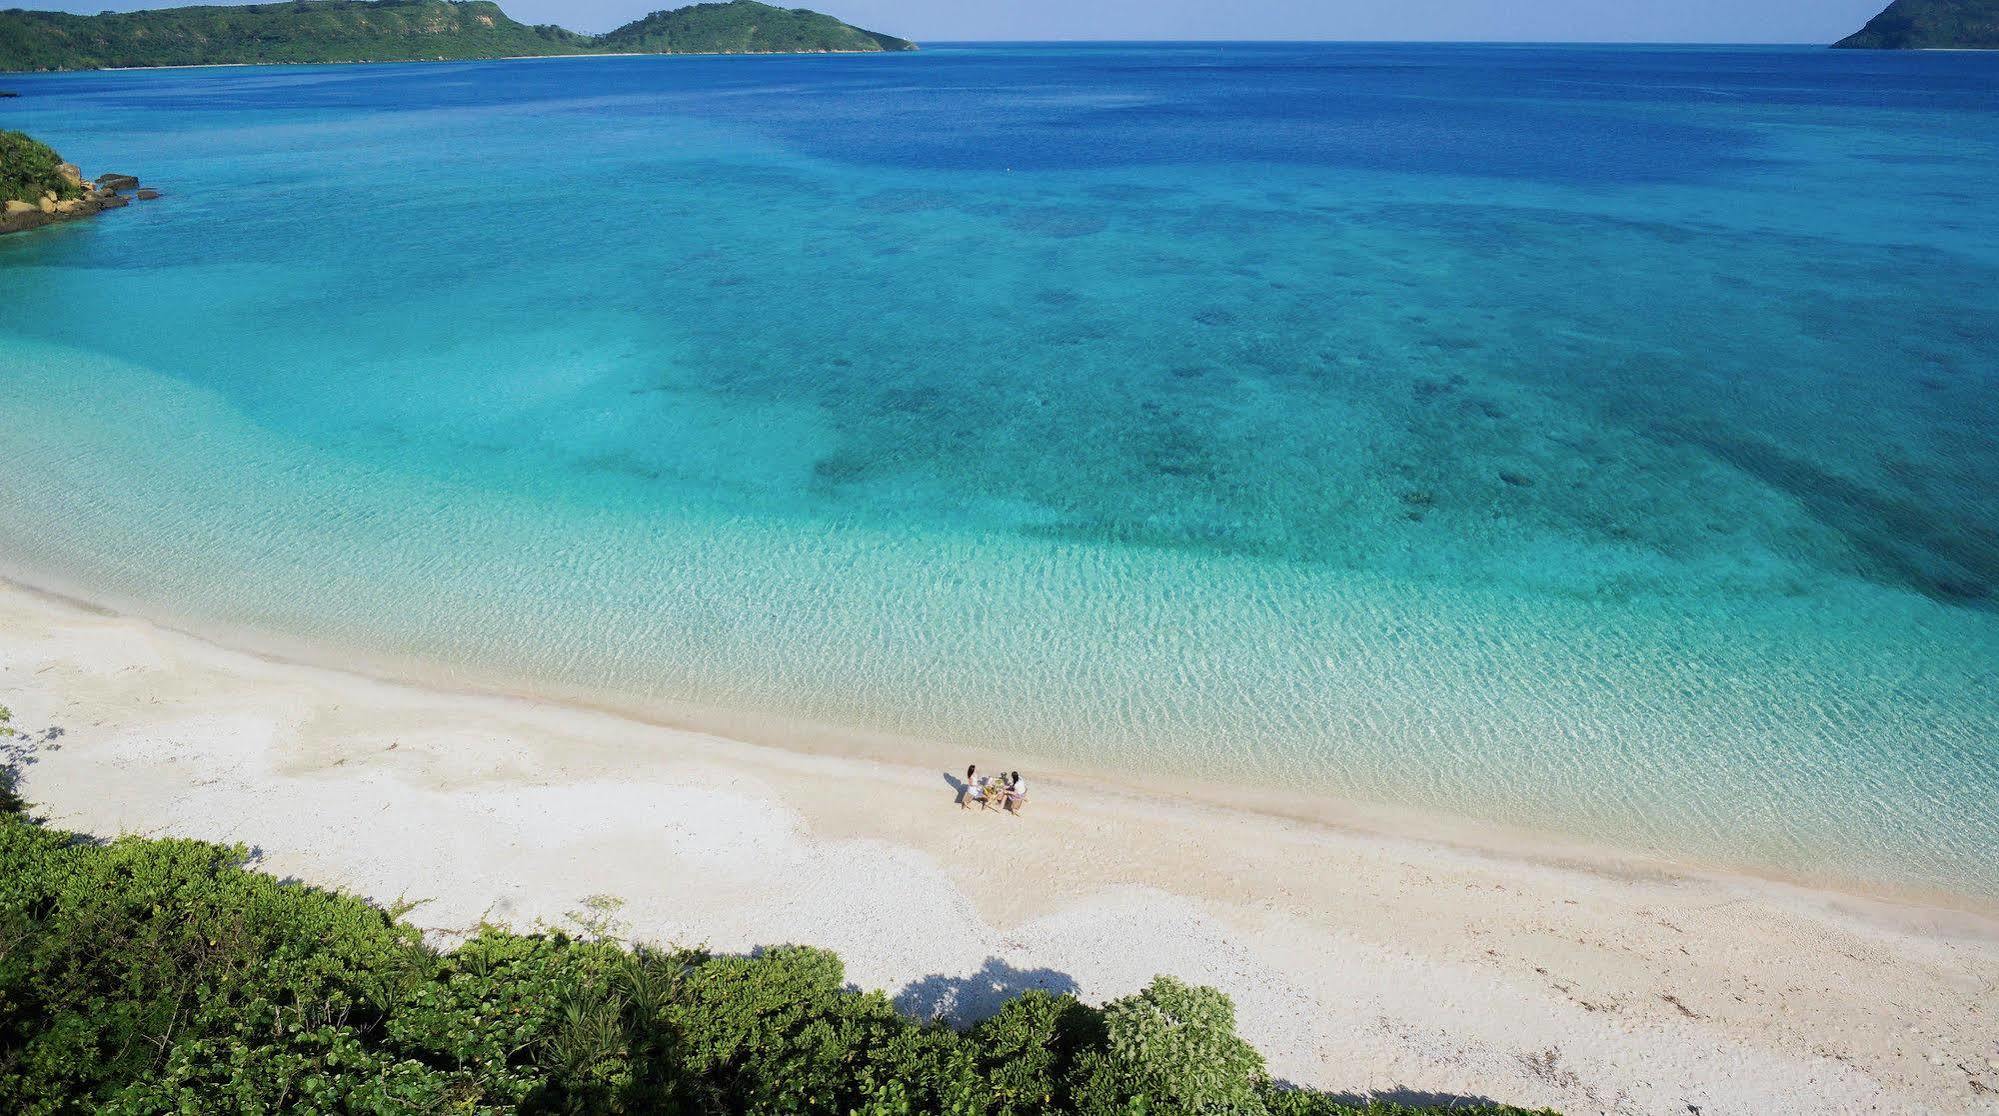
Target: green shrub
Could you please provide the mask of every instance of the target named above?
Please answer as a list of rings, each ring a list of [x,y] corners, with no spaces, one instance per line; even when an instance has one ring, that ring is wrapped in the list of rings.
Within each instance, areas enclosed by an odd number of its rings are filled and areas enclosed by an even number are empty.
[[[489,928],[438,960],[432,980],[415,988],[386,1022],[382,1040],[448,1082],[444,1090],[464,1107],[507,1109],[548,1088],[543,1060],[559,1042],[578,991],[603,985],[602,971],[618,953],[612,948],[558,937],[513,935]]]
[[[1141,993],[1094,1010],[1067,996],[1025,992],[966,1033],[902,1016],[882,994],[848,989],[840,959],[822,950],[787,945],[744,957],[626,947],[606,941],[484,930],[447,955],[427,947],[414,929],[369,903],[245,870],[245,851],[189,841],[123,838],[103,845],[0,814],[0,1111],[36,1116],[199,1112],[639,1114],[774,1113],[835,1116],[1235,1113],[1329,1116],[1360,1111],[1319,1093],[1280,1091],[1265,1078],[1261,1057],[1234,1034],[1233,1008],[1222,993],[1161,977]],[[1372,1105],[1375,1116],[1406,1110]]]
[[[788,945],[749,957],[693,957],[680,993],[661,1017],[681,1041],[682,1064],[713,1091],[723,1110],[844,1114],[874,1105],[908,1103],[925,1112],[945,1111],[979,1094],[972,1060],[958,1035],[939,1025],[921,1026],[899,1014],[880,992],[855,994],[844,989],[844,969],[837,956],[822,950]]]
[[[83,191],[60,175],[61,156],[47,146],[20,132],[0,130],[0,202],[11,200],[36,202],[51,190],[64,199],[79,197]]]
[[[17,814],[25,811],[26,805],[17,792],[17,781],[18,773],[12,760],[0,760],[0,815]],[[18,734],[11,724],[12,712],[5,706],[0,704],[0,740],[11,739]]]
[[[968,1036],[979,1057],[979,1068],[986,1081],[995,1116],[1020,1116],[1068,1107],[1068,1086],[1079,1052],[1100,1047],[1105,1039],[1102,1014],[1081,1004],[1072,996],[1058,996],[1033,988],[1004,1003],[995,1014],[974,1026]]]
[[[238,869],[243,853],[196,842],[123,840],[98,848],[9,819],[0,828],[0,848],[10,869],[0,907],[33,922],[23,942],[9,952],[6,977],[32,974],[32,980],[5,980],[7,1015],[0,1039],[0,1093],[27,1111],[57,1111],[90,1096],[133,1110],[176,1109],[210,1095],[276,1105],[365,1094],[388,1066],[366,1041],[390,1010],[428,977],[435,961],[417,945],[416,932],[366,904]]]
[[[1172,977],[1160,976],[1140,994],[1108,1003],[1102,1010],[1106,1042],[1084,1056],[1077,1068],[1077,1110],[1091,1114],[1133,1111],[1211,1113],[1221,1116],[1261,1116],[1265,1111],[1260,1090],[1267,1080],[1261,1055],[1235,1035],[1234,1006],[1224,994],[1211,988],[1190,986]]]

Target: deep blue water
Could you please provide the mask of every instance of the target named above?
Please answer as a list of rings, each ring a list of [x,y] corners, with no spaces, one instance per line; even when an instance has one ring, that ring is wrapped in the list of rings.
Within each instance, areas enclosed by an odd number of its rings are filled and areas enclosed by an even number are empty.
[[[422,675],[561,694],[783,739],[793,721],[1096,770],[1194,774],[1471,815],[1831,881],[1999,890],[1999,206],[1999,58],[1782,49],[1103,44],[934,48],[913,56],[607,59],[13,76],[0,115],[95,171],[133,170],[169,195],[95,220],[0,241],[0,565],[19,577],[211,632]]]

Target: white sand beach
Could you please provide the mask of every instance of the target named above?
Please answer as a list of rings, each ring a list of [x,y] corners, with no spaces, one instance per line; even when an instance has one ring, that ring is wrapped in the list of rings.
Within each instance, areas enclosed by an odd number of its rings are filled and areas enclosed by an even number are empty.
[[[1162,971],[1223,988],[1237,1001],[1243,1030],[1281,1078],[1324,1088],[1432,1100],[1476,1096],[1579,1113],[1999,1112],[1999,911],[1879,902],[1618,857],[1483,847],[1455,826],[1448,844],[1353,824],[1321,824],[1034,774],[1025,817],[961,811],[940,766],[755,746],[546,703],[436,691],[256,656],[12,586],[0,586],[0,701],[13,709],[26,794],[52,823],[92,835],[188,836],[253,846],[263,870],[413,908],[408,917],[446,944],[486,919],[520,928],[592,924],[630,938],[731,950],[798,941],[838,950],[854,983],[889,989],[909,1011],[970,1017],[1011,991],[1041,985],[1097,1000],[1126,994]]]

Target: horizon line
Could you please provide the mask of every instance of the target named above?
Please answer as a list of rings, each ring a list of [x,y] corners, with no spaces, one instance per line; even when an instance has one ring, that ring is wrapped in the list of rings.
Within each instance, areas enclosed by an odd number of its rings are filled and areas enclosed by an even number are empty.
[[[1514,46],[1737,46],[1749,47],[1827,46],[1831,44],[1817,40],[1699,40],[1639,39],[1617,40],[1501,39],[1287,38],[1275,37],[1150,39],[1079,38],[1019,39],[967,39],[939,38],[906,40],[923,45],[943,46],[974,45],[1173,45],[1193,44],[1214,45],[1244,44],[1249,45],[1475,45]]]

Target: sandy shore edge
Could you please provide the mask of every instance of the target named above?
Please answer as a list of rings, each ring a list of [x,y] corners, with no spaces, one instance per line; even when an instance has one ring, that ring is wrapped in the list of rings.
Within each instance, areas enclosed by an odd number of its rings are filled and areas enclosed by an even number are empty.
[[[1968,933],[1998,933],[1999,900],[1963,892],[1852,877],[1830,870],[1808,878],[1753,862],[1717,860],[1511,825],[1477,817],[1162,771],[1111,771],[1027,749],[1011,756],[981,756],[927,739],[767,713],[654,700],[641,704],[596,692],[545,683],[529,688],[480,676],[458,664],[354,650],[229,624],[184,627],[137,601],[102,601],[80,585],[0,564],[0,591],[17,591],[90,614],[126,617],[170,635],[225,648],[272,664],[300,667],[458,697],[482,697],[607,716],[648,729],[661,729],[795,753],[863,760],[894,768],[933,767],[943,774],[962,770],[967,756],[1030,769],[1038,785],[1056,784],[1087,795],[1235,813],[1448,847],[1461,851],[1620,876],[1702,876],[1733,885],[1766,886],[1899,925],[1910,920],[1925,932],[1961,913]]]
[[[632,938],[734,949],[798,940],[839,950],[855,983],[886,988],[911,1012],[972,1018],[1021,987],[1045,986],[1099,1000],[1127,993],[1159,971],[1218,985],[1238,1000],[1243,1028],[1283,1078],[1322,1087],[1424,1098],[1485,1097],[1581,1112],[1999,1111],[1999,923],[1982,911],[1883,903],[1645,862],[1527,856],[1057,779],[1038,781],[1027,817],[960,812],[937,765],[772,748],[532,700],[430,690],[251,654],[0,582],[0,702],[13,707],[26,793],[54,823],[85,832],[188,836],[254,845],[265,869],[387,901],[419,901],[410,919],[445,941],[489,919],[517,926],[601,924]]]

